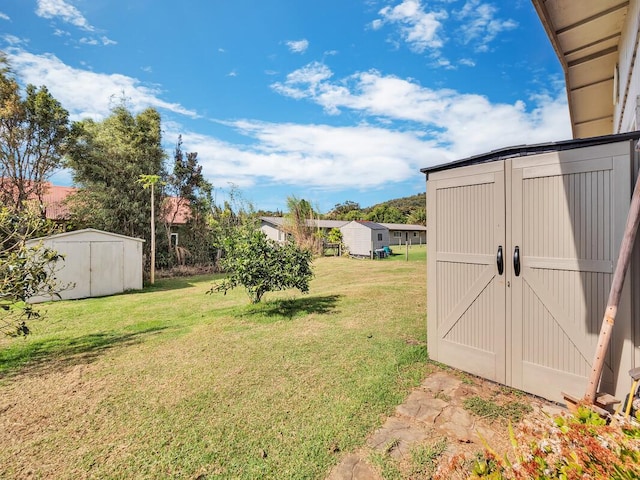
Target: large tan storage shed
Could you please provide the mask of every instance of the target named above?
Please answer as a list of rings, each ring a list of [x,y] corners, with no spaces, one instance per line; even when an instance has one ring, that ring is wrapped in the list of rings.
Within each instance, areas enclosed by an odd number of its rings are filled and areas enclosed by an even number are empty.
[[[62,299],[75,299],[110,295],[130,290],[143,289],[143,270],[142,247],[144,240],[93,229],[85,229],[50,236],[29,241],[31,245],[42,242],[44,246],[52,249],[65,256],[65,259],[56,275],[61,284],[76,284],[73,288],[60,292]],[[31,300],[35,303],[50,300],[50,298],[38,297]]]
[[[638,154],[635,149],[640,132],[624,134],[540,145],[509,148],[421,171],[427,175],[427,217],[429,229],[427,307],[428,350],[430,358],[476,375],[556,401],[563,401],[562,391],[580,398],[584,396],[638,168]],[[640,365],[640,251],[637,240],[632,265],[627,276],[599,391],[608,392],[623,400],[631,385],[627,370]]]

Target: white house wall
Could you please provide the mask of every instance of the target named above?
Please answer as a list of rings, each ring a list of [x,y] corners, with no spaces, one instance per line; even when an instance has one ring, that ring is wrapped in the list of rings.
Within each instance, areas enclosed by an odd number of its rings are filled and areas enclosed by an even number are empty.
[[[263,224],[260,228],[263,233],[270,239],[277,241],[283,241],[283,235],[281,231],[275,226],[267,224]]]
[[[638,47],[640,20],[640,2],[632,0],[629,4],[624,26],[618,49],[619,53],[618,64],[618,96],[614,109],[614,133],[622,133],[636,130],[640,128],[640,122],[638,109],[640,104],[638,100],[640,93],[640,60],[636,58]]]

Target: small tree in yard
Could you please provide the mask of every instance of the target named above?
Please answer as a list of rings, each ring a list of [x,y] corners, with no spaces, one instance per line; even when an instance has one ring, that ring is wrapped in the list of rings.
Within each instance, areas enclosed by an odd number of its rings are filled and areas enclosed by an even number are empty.
[[[39,212],[33,209],[25,208],[20,212],[13,211],[7,207],[1,207],[0,212],[0,333],[11,336],[27,335],[30,331],[26,321],[42,317],[40,313],[27,301],[31,298],[40,295],[55,296],[67,286],[59,284],[55,278],[56,262],[62,258],[53,250],[40,246],[28,247],[25,243],[27,239],[50,231],[47,222],[39,217]]]
[[[214,286],[206,293],[225,292],[240,285],[244,287],[252,303],[259,303],[266,292],[296,288],[303,293],[308,293],[310,281],[313,275],[310,263],[312,256],[310,251],[300,248],[291,241],[281,245],[270,239],[262,231],[250,231],[228,240],[226,247],[226,256],[221,263],[230,276]]]

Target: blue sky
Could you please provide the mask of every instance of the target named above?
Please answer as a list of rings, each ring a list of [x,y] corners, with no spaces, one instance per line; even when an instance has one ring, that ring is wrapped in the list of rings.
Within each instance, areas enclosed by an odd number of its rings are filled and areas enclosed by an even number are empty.
[[[132,112],[154,106],[163,117],[163,138],[169,156],[181,133],[184,151],[196,151],[206,176],[220,192],[235,184],[258,209],[283,209],[289,194],[304,198],[326,213],[334,204],[352,200],[364,206],[425,191],[425,179],[418,169],[507,146],[562,140],[572,138],[561,67],[529,0],[498,1],[470,0],[187,0],[176,2],[145,0],[4,0],[0,5],[0,45],[21,82],[47,86],[76,121],[83,118],[104,119],[123,93]],[[68,173],[62,172],[53,179],[59,184],[70,184]]]

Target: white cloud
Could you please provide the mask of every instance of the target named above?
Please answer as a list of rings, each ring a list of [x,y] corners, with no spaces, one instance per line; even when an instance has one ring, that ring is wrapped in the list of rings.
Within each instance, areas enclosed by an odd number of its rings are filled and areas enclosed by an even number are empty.
[[[193,133],[182,133],[185,149],[198,152],[204,173],[216,186],[231,182],[242,187],[277,185],[299,185],[319,189],[375,188],[416,177],[418,169],[512,145],[538,143],[571,138],[570,125],[564,91],[560,88],[553,94],[540,94],[527,99],[530,105],[521,100],[511,104],[493,104],[486,96],[461,93],[451,89],[433,90],[404,79],[382,75],[375,71],[358,73],[339,81],[332,81],[332,73],[324,64],[312,63],[302,69],[291,73],[285,83],[274,85],[274,89],[283,94],[314,101],[333,113],[348,109],[366,118],[384,120],[375,125],[366,124],[344,127],[325,125],[262,122],[255,120],[220,122],[247,137],[251,141],[240,144],[231,144],[210,136]],[[174,125],[176,138],[179,128]]]
[[[2,36],[2,38],[8,45],[12,46],[16,46],[28,43],[27,41],[18,37],[14,35],[8,34],[6,34]]]
[[[437,151],[416,132],[397,132],[369,126],[338,127],[320,125],[278,124],[244,120],[226,124],[255,141],[251,146],[233,145],[208,136],[194,133],[183,133],[184,149],[197,152],[204,173],[216,186],[230,182],[246,187],[257,183],[266,184],[276,184],[305,185],[313,188],[328,189],[375,187],[386,183],[402,181],[417,174],[418,170],[430,160],[446,161],[452,159],[444,151]]]
[[[59,18],[66,22],[86,31],[93,31],[95,30],[77,8],[62,0],[38,0],[37,3],[36,15],[48,19]]]
[[[97,45],[105,45],[103,46],[114,45],[118,43],[112,40],[105,36],[98,37],[100,38],[94,37],[83,37],[78,41],[82,44],[94,46]]]
[[[10,17],[6,14],[2,12],[0,12],[0,19],[3,20],[10,21]]]
[[[153,107],[192,117],[198,116],[195,112],[175,103],[166,102],[160,98],[162,92],[157,88],[144,85],[137,79],[119,74],[103,74],[74,68],[65,64],[55,56],[50,54],[37,55],[17,49],[10,49],[7,53],[12,66],[20,75],[24,82],[39,85],[46,85],[52,94],[70,113],[73,121],[88,117],[99,120],[108,116],[113,105],[113,100],[125,96],[132,111],[138,112],[148,107]]]
[[[440,62],[440,51],[448,39],[445,35],[445,31],[456,31],[455,40],[465,45],[472,45],[475,50],[479,52],[488,51],[490,43],[502,32],[514,29],[519,25],[511,19],[498,19],[498,8],[489,3],[484,3],[480,0],[467,0],[462,9],[448,11],[444,9],[427,11],[420,0],[403,0],[394,6],[386,6],[379,11],[380,18],[373,20],[370,25],[372,29],[379,30],[386,24],[397,27],[401,40],[407,44],[411,50],[417,53],[428,53],[437,59],[435,66],[439,63],[446,68],[450,68],[448,61]]]
[[[443,46],[443,41],[438,32],[442,29],[442,21],[448,17],[447,12],[443,10],[430,12],[425,12],[419,0],[404,0],[394,7],[386,6],[378,12],[382,18],[374,20],[372,24],[373,29],[380,29],[384,23],[396,24],[399,25],[401,35],[403,39],[414,52],[423,53],[427,48],[437,50]]]
[[[290,51],[294,53],[304,53],[307,49],[309,46],[309,42],[305,39],[301,39],[303,40],[293,41],[287,41],[286,44]]]
[[[319,86],[324,85],[324,81],[329,79],[333,74],[327,66],[319,62],[312,62],[304,67],[287,75],[287,80],[283,83],[279,82],[273,83],[272,88],[277,92],[294,98],[315,97],[318,93]]]
[[[504,20],[496,18],[497,8],[493,5],[486,3],[482,3],[481,0],[467,0],[461,11],[457,13],[463,24],[459,31],[460,35],[458,37],[463,44],[474,44],[477,51],[487,51],[489,43],[495,39],[497,35],[503,31],[515,29],[518,25],[517,22],[509,19]]]
[[[299,99],[308,99],[322,106],[328,113],[335,114],[346,109],[368,116],[383,118],[392,121],[415,122],[420,129],[434,131],[433,137],[440,147],[446,149],[458,158],[513,144],[534,143],[571,138],[569,116],[564,92],[561,88],[553,95],[541,95],[530,98],[529,108],[521,101],[510,104],[493,104],[487,97],[476,94],[464,94],[451,89],[430,89],[413,82],[393,76],[384,76],[375,70],[357,73],[343,80],[331,82],[332,72],[324,65],[310,64],[299,71],[290,73],[284,84],[274,84],[273,89],[280,93]],[[308,73],[316,71],[316,76]]]

